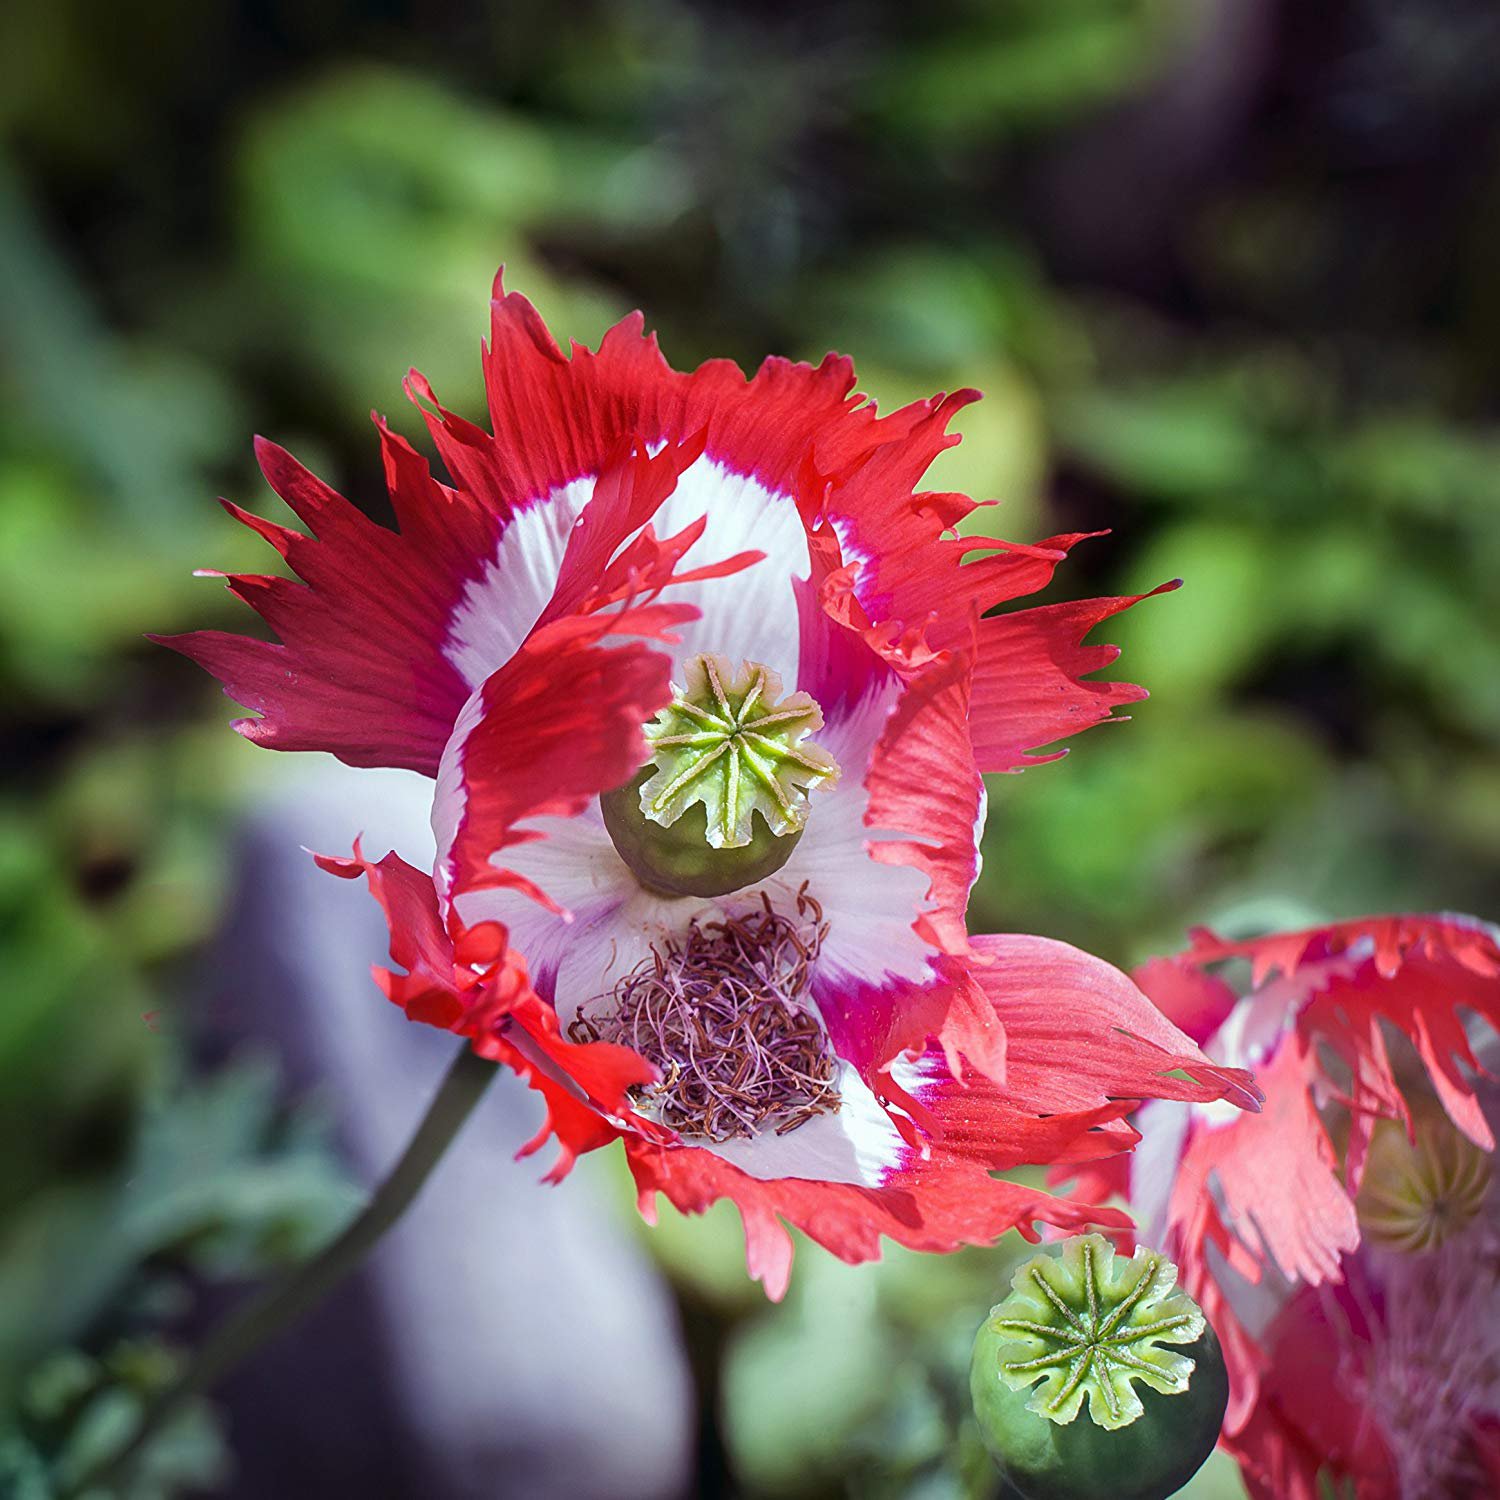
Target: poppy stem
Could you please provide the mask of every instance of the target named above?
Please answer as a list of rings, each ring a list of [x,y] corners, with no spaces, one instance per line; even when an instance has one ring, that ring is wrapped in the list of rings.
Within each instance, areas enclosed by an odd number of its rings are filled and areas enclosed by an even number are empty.
[[[359,1213],[334,1240],[283,1279],[244,1301],[213,1328],[182,1374],[148,1404],[130,1441],[110,1458],[63,1490],[62,1500],[72,1500],[119,1485],[140,1453],[188,1399],[211,1390],[229,1371],[303,1317],[361,1262],[413,1201],[479,1101],[498,1069],[493,1063],[476,1055],[466,1043],[451,1065],[418,1128],[396,1164]]]

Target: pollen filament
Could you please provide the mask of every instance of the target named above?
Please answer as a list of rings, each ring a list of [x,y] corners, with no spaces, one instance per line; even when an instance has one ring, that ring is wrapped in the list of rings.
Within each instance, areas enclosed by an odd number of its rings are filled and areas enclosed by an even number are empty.
[[[775,910],[763,894],[760,907],[737,917],[700,924],[695,918],[682,936],[670,936],[608,993],[587,1003],[567,1028],[571,1040],[581,1043],[603,1041],[629,1046],[657,1068],[660,1080],[638,1091],[638,1103],[679,1134],[718,1143],[751,1138],[769,1129],[784,1135],[820,1115],[840,1108],[837,1059],[817,1013],[804,1001],[812,969],[827,930],[819,904],[803,887],[796,899],[795,918]]]

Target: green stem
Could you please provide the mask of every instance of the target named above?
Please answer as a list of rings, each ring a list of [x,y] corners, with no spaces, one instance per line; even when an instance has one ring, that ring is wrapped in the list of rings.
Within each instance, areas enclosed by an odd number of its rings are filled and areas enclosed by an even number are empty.
[[[135,1458],[185,1401],[212,1388],[234,1367],[312,1309],[337,1283],[354,1270],[416,1197],[497,1072],[494,1064],[475,1055],[466,1044],[454,1061],[422,1121],[396,1165],[353,1221],[325,1248],[286,1277],[232,1310],[210,1333],[182,1374],[150,1402],[132,1439],[108,1461],[64,1490],[62,1500],[72,1500],[123,1480]]]

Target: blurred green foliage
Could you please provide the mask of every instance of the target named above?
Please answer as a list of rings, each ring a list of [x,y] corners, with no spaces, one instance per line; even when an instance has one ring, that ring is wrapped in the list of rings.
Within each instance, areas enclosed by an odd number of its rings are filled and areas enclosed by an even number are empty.
[[[1019,539],[1112,527],[1062,568],[1051,597],[1187,582],[1110,625],[1126,674],[1154,691],[1130,724],[1091,732],[1062,764],[996,782],[975,926],[1047,931],[1126,963],[1173,946],[1200,919],[1242,927],[1390,907],[1500,911],[1500,442],[1493,397],[1500,345],[1500,121],[1492,86],[1500,40],[1485,0],[1356,0],[1273,12],[1209,0],[1033,0],[752,10],[662,0],[580,5],[193,5],[167,0],[125,10],[18,0],[0,12],[0,700],[8,775],[0,806],[0,1124],[0,1400],[20,1413],[0,1447],[0,1471],[27,1500],[162,1376],[152,1267],[241,1275],[310,1242],[348,1205],[325,1156],[273,1128],[266,1078],[238,1071],[196,1090],[177,1078],[192,957],[215,922],[238,780],[222,698],[141,632],[240,620],[192,567],[264,567],[258,548],[211,504],[215,492],[275,510],[249,462],[249,433],[267,431],[383,517],[370,404],[415,433],[398,382],[416,363],[456,409],[481,409],[477,354],[490,275],[499,260],[562,336],[590,340],[630,305],[644,305],[673,361],[847,349],[883,406],[967,384],[987,389],[930,482],[1002,501],[971,525]],[[651,1238],[720,1352],[726,1465],[756,1495],[984,1495],[990,1479],[962,1438],[961,1347],[1003,1280],[1010,1250],[849,1270],[805,1250],[791,1302],[769,1311],[745,1285],[734,1225],[722,1211]],[[141,1496],[210,1480],[223,1459],[210,1413],[197,1409],[156,1456]],[[119,1184],[134,1173],[152,1187],[122,1213]]]
[[[89,1471],[129,1439],[149,1398],[172,1382],[186,1354],[153,1332],[164,1321],[177,1323],[192,1306],[192,1287],[202,1280],[248,1280],[299,1262],[335,1232],[358,1206],[361,1195],[346,1179],[330,1147],[323,1120],[307,1112],[288,1114],[278,1102],[277,1069],[268,1061],[245,1058],[200,1081],[160,1076],[147,1085],[123,1132],[126,1143],[118,1167],[40,1183],[0,1227],[0,1494],[47,1500],[54,1487]],[[126,1487],[125,1500],[166,1500],[184,1486],[200,1489],[226,1472],[229,1461],[216,1415],[202,1401],[190,1404],[168,1425]]]

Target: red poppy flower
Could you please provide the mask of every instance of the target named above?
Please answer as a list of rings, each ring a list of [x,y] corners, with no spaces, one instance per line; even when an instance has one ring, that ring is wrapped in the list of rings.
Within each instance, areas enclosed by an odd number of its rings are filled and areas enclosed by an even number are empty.
[[[1230,1115],[1214,1104],[1184,1108],[1148,1103],[1135,1118],[1143,1143],[1124,1168],[1088,1169],[1087,1195],[1126,1191],[1146,1236],[1179,1262],[1184,1286],[1201,1303],[1226,1347],[1233,1382],[1225,1445],[1241,1462],[1256,1500],[1317,1500],[1320,1471],[1350,1482],[1360,1500],[1467,1493],[1458,1476],[1479,1474],[1500,1419],[1500,1206],[1490,1188],[1496,1108],[1482,1061],[1500,1023],[1500,930],[1469,918],[1397,915],[1232,943],[1198,931],[1188,952],[1137,971],[1142,988],[1219,1062],[1252,1067],[1267,1099],[1259,1116]],[[1216,970],[1228,960],[1248,961],[1248,989],[1239,994]]]
[[[1030,937],[969,937],[964,919],[984,813],[983,771],[1013,771],[1061,755],[1034,753],[1145,694],[1130,684],[1084,680],[1118,654],[1082,638],[1134,597],[985,613],[1043,586],[1080,535],[1024,546],[953,535],[972,500],[915,490],[970,391],[881,415],[856,393],[850,362],[832,354],[816,368],[772,358],[749,380],[725,360],[676,373],[632,315],[590,350],[561,354],[528,301],[497,286],[484,367],[492,432],[445,411],[420,375],[408,377],[451,485],[377,418],[398,532],[377,525],[269,443],[258,448],[265,475],[314,536],[229,508],[277,549],[300,579],[232,575],[228,585],[275,629],[277,643],[205,631],[171,640],[260,716],[235,727],[271,748],[329,750],[354,766],[404,766],[435,777],[433,878],[397,861],[323,860],[337,874],[367,876],[390,916],[398,973],[383,982],[412,1017],[453,1030],[524,1074],[545,1099],[562,1173],[577,1152],[622,1139],[648,1212],[657,1190],[689,1212],[732,1196],[745,1214],[753,1270],[778,1294],[789,1270],[787,1219],[850,1260],[876,1255],[880,1235],[940,1250],[1042,1219],[1073,1228],[1082,1209],[990,1176],[991,1170],[1113,1152],[1134,1140],[1121,1118],[1142,1098],[1255,1101],[1241,1072],[1215,1067],[1118,972],[1066,946]]]

